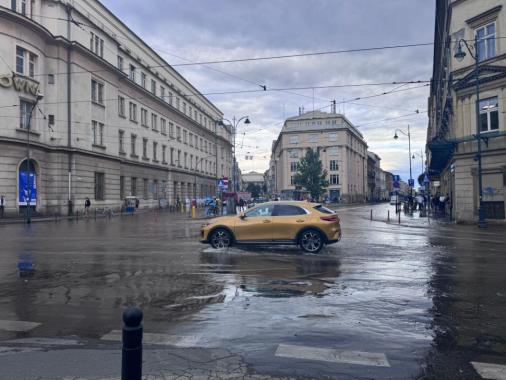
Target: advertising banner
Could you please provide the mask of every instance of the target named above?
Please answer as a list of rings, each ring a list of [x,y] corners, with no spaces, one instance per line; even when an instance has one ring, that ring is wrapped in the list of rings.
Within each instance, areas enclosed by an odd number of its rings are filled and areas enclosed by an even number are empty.
[[[27,181],[27,172],[19,172],[19,197],[18,201],[20,206],[26,206],[27,204],[28,193],[30,193],[30,206],[35,206],[37,198],[36,177],[36,173],[32,172],[29,172],[29,181]]]

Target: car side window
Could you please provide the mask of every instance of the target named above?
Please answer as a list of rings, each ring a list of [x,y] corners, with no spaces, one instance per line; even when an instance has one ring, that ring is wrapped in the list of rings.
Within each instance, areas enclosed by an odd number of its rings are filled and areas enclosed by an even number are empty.
[[[271,205],[266,205],[262,206],[259,206],[248,211],[245,214],[246,217],[261,217],[272,216],[273,210],[273,206]]]
[[[308,213],[302,208],[297,206],[291,205],[276,205],[274,209],[273,216],[288,216],[301,215],[305,215]]]

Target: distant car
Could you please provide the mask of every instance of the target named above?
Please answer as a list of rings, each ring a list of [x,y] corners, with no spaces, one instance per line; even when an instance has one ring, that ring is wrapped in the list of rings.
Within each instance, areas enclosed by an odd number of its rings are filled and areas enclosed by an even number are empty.
[[[211,220],[201,227],[200,242],[210,244],[215,248],[225,248],[235,244],[292,244],[299,245],[305,252],[317,253],[327,244],[337,243],[341,238],[340,220],[335,212],[317,203],[286,201],[260,203],[240,215],[219,217]]]

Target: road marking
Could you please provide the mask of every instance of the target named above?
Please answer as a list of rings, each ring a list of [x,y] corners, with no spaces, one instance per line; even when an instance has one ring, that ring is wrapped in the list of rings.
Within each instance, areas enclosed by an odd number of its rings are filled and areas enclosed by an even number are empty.
[[[281,344],[280,344],[276,351],[275,356],[299,359],[314,360],[331,362],[372,366],[391,367],[385,355],[381,353],[376,353],[356,351],[341,351],[332,349]]]
[[[48,338],[23,338],[21,339],[11,340],[3,342],[4,343],[16,344],[35,345],[61,346],[70,346],[83,345],[78,340],[72,339]]]
[[[41,325],[40,323],[23,321],[18,321],[0,320],[0,330],[15,332],[25,332],[33,329]]]
[[[195,347],[200,339],[198,336],[184,336],[172,335],[156,333],[148,333],[144,332],[143,335],[143,343],[147,344],[162,345],[167,345],[179,347]],[[116,341],[122,341],[122,330],[113,330],[105,335],[101,337],[101,340]]]
[[[475,362],[471,362],[471,363],[480,376],[485,379],[500,380],[506,380],[506,365],[501,365],[489,363]]]

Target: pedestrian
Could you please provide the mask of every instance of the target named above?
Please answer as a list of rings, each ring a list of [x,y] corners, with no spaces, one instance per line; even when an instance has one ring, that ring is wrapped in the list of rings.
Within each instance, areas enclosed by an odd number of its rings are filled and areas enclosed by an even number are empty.
[[[140,203],[138,198],[136,198],[135,201],[135,208],[138,209],[139,207],[139,203]]]
[[[84,205],[84,213],[86,217],[89,215],[89,211],[91,206],[91,202],[89,198],[90,197],[86,197]]]
[[[239,208],[240,212],[244,212],[245,210],[245,202],[243,198],[240,198],[239,203]]]
[[[4,216],[4,212],[6,204],[5,196],[3,195],[1,195],[0,198],[0,218],[3,218]]]
[[[440,214],[444,216],[445,214],[446,197],[444,195],[440,195],[438,201],[439,208]]]

